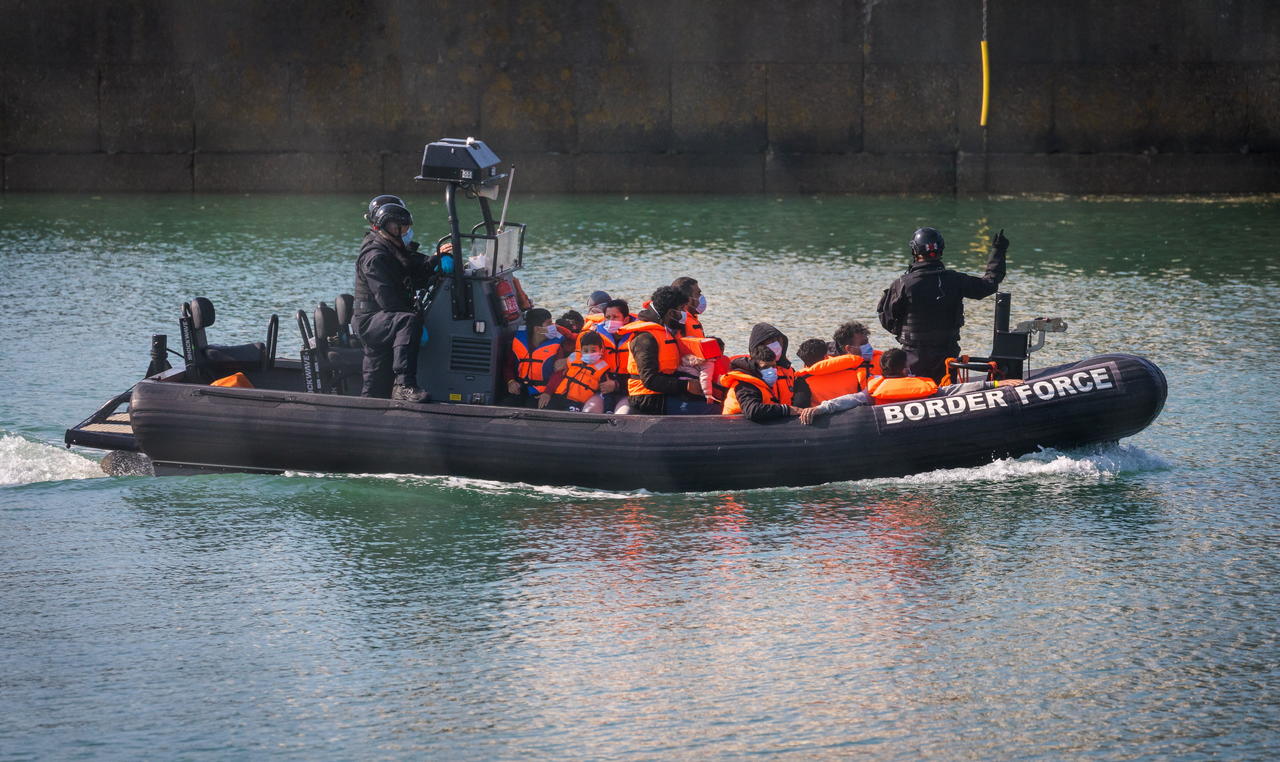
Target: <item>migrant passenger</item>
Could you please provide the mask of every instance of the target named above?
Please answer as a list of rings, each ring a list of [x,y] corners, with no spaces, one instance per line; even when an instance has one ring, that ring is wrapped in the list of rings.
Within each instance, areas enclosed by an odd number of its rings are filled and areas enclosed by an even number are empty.
[[[965,298],[982,299],[996,291],[1006,272],[1006,254],[1009,244],[1003,230],[993,236],[985,273],[979,277],[947,269],[941,260],[945,244],[942,235],[935,228],[926,227],[916,230],[910,242],[913,260],[907,271],[884,291],[877,308],[880,321],[884,328],[896,337],[908,354],[908,368],[915,375],[940,381],[945,373],[945,359],[959,356],[960,327],[964,325],[963,302]]]
[[[629,409],[626,388],[626,382],[628,377],[629,347],[633,334],[621,332],[622,327],[636,319],[629,311],[629,305],[625,300],[615,299],[607,302],[604,306],[602,314],[603,319],[595,323],[594,327],[588,325],[579,337],[578,350],[582,350],[582,340],[589,335],[598,335],[602,342],[602,357],[608,363],[610,376],[616,383],[615,390],[604,394],[605,411],[625,415]]]
[[[777,356],[767,345],[759,344],[754,347],[749,356],[736,358],[731,363],[731,370],[723,379],[729,390],[721,415],[740,415],[754,422],[785,418],[800,414],[801,410],[791,404],[790,390],[779,377],[776,365]]]
[[[699,381],[679,374],[680,356],[678,337],[683,324],[681,317],[687,297],[673,287],[663,286],[654,292],[647,308],[641,310],[636,320],[622,327],[621,333],[630,334],[627,387],[631,414],[661,415],[668,414],[692,414],[710,412],[710,407],[705,403]]]
[[[835,355],[846,354],[858,356],[870,364],[868,377],[881,375],[881,362],[882,352],[873,348],[869,340],[869,329],[863,323],[855,321],[849,321],[842,324],[834,331],[832,343],[836,349],[830,354]]]
[[[603,358],[601,336],[595,332],[583,332],[580,342],[581,351],[576,351],[569,356],[563,378],[556,388],[550,405],[553,409],[597,413],[605,412],[604,395],[615,391],[618,385],[610,376],[608,363]]]
[[[703,294],[698,281],[691,277],[684,276],[674,279],[671,286],[685,296],[686,300],[682,308],[686,312],[680,335],[686,338],[702,338],[706,335],[698,316],[706,311],[707,301]]]
[[[698,377],[704,400],[710,405],[717,404],[714,387],[715,369],[715,358],[722,355],[723,341],[717,347],[706,335],[698,316],[707,310],[707,300],[695,278],[684,276],[674,279],[671,285],[687,299],[683,306],[683,322],[678,336],[683,341],[681,365],[687,374]]]
[[[592,292],[588,299],[586,307],[586,312],[584,316],[584,328],[589,330],[604,319],[604,310],[606,305],[611,299],[610,295],[606,292],[602,290],[598,290]]]
[[[535,308],[525,313],[525,326],[515,332],[504,366],[507,391],[512,396],[507,402],[516,406],[529,407],[536,403],[538,407],[544,407],[551,401],[551,391],[559,383],[565,363],[561,339],[557,326],[552,322],[551,313],[545,309]]]
[[[378,196],[371,201],[366,216],[371,226],[364,239],[356,265],[352,324],[363,345],[361,395],[425,403],[431,396],[417,385],[418,356],[422,331],[422,318],[414,303],[414,291],[427,287],[440,270],[441,256],[428,257],[418,252],[413,237],[413,219],[408,209],[395,196]]]
[[[575,310],[567,310],[555,321],[561,339],[563,352],[565,357],[577,350],[577,339],[583,329],[584,321],[583,316]]]
[[[885,351],[881,359],[884,375],[870,379],[866,390],[833,398],[801,412],[801,423],[808,425],[815,421],[816,417],[865,405],[882,404],[914,400],[933,396],[941,392],[941,396],[951,396],[996,388],[1002,386],[1017,386],[1023,383],[1022,378],[992,381],[977,381],[946,386],[940,389],[932,379],[907,375],[908,356],[903,350],[895,348]]]
[[[797,373],[795,403],[803,407],[820,403],[830,399],[864,390],[870,378],[881,375],[881,352],[872,348],[868,340],[868,330],[862,323],[851,321],[838,326],[834,334],[834,340],[829,347],[819,340],[811,340],[802,345],[800,355],[807,366]],[[817,358],[817,346],[820,342],[827,350],[836,349],[831,356]],[[805,345],[810,345],[810,354],[817,359],[810,361],[804,354]]]
[[[788,343],[788,337],[771,324],[762,322],[753,325],[748,342],[749,352],[762,345],[768,346],[775,354],[780,382],[786,384],[788,399],[793,396],[795,377],[795,371],[790,361],[787,357]]]
[[[561,329],[562,337],[567,333],[572,334],[574,338],[582,331],[585,322],[582,314],[574,310],[566,310],[555,322]]]
[[[822,339],[810,338],[801,343],[797,350],[797,356],[805,365],[804,369],[797,371],[793,387],[793,404],[803,408],[811,405],[813,396],[809,383],[809,376],[814,375],[813,369],[828,359],[828,343]],[[857,389],[848,389],[847,392],[857,391]]]

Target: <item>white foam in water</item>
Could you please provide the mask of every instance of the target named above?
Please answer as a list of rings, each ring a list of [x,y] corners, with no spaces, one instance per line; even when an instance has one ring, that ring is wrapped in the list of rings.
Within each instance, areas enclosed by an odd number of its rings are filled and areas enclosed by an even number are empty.
[[[0,437],[0,486],[9,486],[56,480],[98,478],[104,475],[96,462],[68,450],[48,444],[31,441],[18,436],[6,434]]]
[[[1080,477],[1092,479],[1108,479],[1121,473],[1158,470],[1170,467],[1168,462],[1139,448],[1125,445],[1115,445],[1101,448],[1067,452],[1049,449],[1012,459],[1004,459],[973,468],[946,469],[889,479],[873,479],[856,482],[860,485],[893,484],[953,484],[959,482],[997,482],[1031,478],[1056,477]]]
[[[1012,459],[1005,459],[972,468],[945,469],[895,478],[876,478],[844,483],[857,486],[954,484],[961,482],[1000,482],[1034,478],[1057,477],[1096,479],[1110,479],[1121,473],[1150,471],[1168,468],[1170,464],[1158,456],[1133,446],[1114,445],[1106,447],[1064,452],[1051,448]],[[405,484],[506,494],[534,492],[551,497],[566,497],[584,499],[627,498],[651,494],[647,489],[628,492],[598,490],[579,487],[558,487],[458,477],[393,474],[350,474],[344,475],[289,471],[286,476],[299,477],[384,479]]]
[[[567,497],[588,499],[633,497],[638,494],[648,494],[643,490],[632,492],[625,492],[598,490],[580,487],[560,487],[528,484],[521,482],[507,482],[452,476],[438,476],[391,474],[333,474],[287,471],[283,475],[291,477],[354,478],[384,479],[404,484],[507,494],[533,492],[553,497]]]

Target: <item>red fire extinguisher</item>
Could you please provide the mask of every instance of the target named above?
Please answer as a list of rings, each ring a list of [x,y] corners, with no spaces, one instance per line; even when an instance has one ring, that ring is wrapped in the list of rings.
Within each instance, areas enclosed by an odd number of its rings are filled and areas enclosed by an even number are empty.
[[[503,319],[505,323],[510,323],[516,321],[521,314],[516,295],[515,289],[509,278],[501,278],[496,286],[496,293],[498,294],[503,313]]]

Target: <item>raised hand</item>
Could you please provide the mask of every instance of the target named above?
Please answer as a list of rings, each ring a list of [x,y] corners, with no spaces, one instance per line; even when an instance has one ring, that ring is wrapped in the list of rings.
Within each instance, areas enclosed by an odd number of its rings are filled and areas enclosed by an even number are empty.
[[[991,243],[992,249],[1002,252],[1006,251],[1009,246],[1009,241],[1004,234],[1004,229],[1001,229],[998,233],[993,236]]]

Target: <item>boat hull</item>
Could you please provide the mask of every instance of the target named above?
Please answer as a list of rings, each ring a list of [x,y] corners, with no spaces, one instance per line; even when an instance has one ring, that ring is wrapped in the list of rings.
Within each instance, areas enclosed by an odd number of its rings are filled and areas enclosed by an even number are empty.
[[[130,401],[130,417],[138,446],[156,463],[157,473],[177,469],[449,475],[514,482],[630,490],[689,491],[807,485],[835,481],[897,476],[943,468],[972,466],[1046,447],[1065,448],[1121,439],[1141,431],[1161,412],[1167,393],[1165,377],[1153,363],[1140,357],[1116,353],[1039,371],[1023,387],[1006,387],[957,397],[854,409],[819,419],[816,425],[804,426],[794,419],[757,424],[734,416],[615,416],[466,405],[422,404],[283,391],[213,387],[149,380],[137,383]]]

